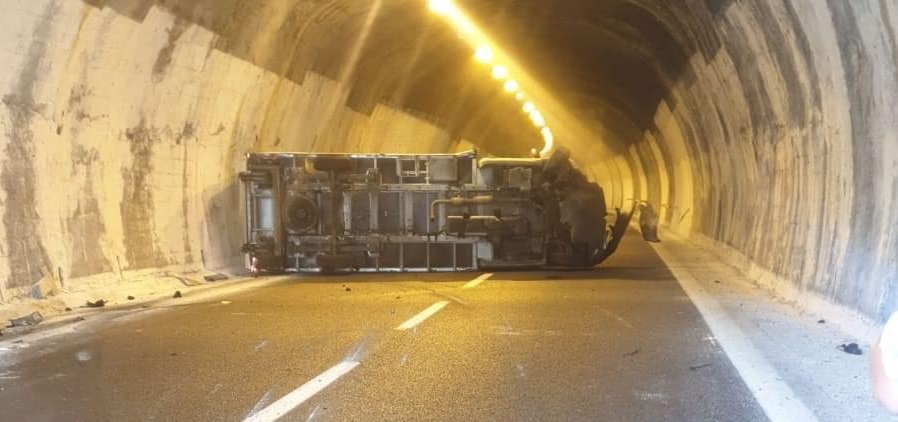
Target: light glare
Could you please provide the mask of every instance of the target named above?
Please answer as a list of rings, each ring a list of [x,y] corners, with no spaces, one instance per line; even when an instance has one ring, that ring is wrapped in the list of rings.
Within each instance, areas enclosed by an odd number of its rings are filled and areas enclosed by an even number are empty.
[[[546,124],[545,120],[541,113],[537,110],[535,110],[530,113],[530,117],[536,127],[544,127]]]
[[[509,80],[505,82],[504,86],[504,90],[509,93],[516,92],[519,88],[519,84],[514,80]]]
[[[492,50],[487,46],[479,46],[475,52],[475,58],[478,62],[483,63],[488,63],[492,62],[494,58],[494,54]]]
[[[492,75],[494,79],[501,80],[508,78],[509,74],[507,68],[503,66],[498,65],[493,67]]]
[[[528,101],[529,102],[524,103],[523,107],[523,111],[526,113],[530,114],[531,113],[535,110],[535,106],[532,102]]]
[[[430,10],[439,15],[447,15],[451,13],[455,8],[451,0],[430,0],[429,3]]]

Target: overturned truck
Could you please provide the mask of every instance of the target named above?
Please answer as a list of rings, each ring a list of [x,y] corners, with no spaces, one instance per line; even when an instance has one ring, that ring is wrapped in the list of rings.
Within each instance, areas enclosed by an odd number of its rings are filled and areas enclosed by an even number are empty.
[[[454,154],[354,154],[248,153],[245,171],[239,175],[245,189],[247,243],[242,247],[257,269],[264,271],[447,271],[517,269],[560,269],[591,268],[613,254],[629,223],[632,212],[617,211],[609,225],[603,190],[574,167],[566,150],[558,150],[549,159],[478,157],[476,151]]]

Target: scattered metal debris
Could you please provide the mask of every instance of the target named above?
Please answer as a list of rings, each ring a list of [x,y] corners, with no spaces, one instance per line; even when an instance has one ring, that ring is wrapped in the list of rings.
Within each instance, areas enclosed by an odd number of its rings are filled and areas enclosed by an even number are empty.
[[[10,322],[10,327],[16,327],[35,326],[43,321],[42,315],[38,312],[34,312],[29,315],[9,320]]]
[[[640,351],[637,349],[630,352],[626,353],[621,356],[625,357],[631,357],[637,355]]]
[[[100,299],[93,302],[89,301],[87,301],[85,307],[92,308],[100,308],[105,306],[107,302],[103,299]]]
[[[690,370],[694,371],[704,368],[709,367],[713,364],[711,363],[706,363],[702,364],[689,366]]]
[[[837,347],[840,350],[846,353],[854,355],[862,355],[864,351],[862,351],[857,343],[849,343],[845,344],[842,344]]]
[[[226,280],[230,277],[224,274],[216,273],[217,274],[204,276],[204,279],[209,282],[212,282]]]
[[[174,293],[173,298],[180,298],[182,297],[182,293],[179,290]]]

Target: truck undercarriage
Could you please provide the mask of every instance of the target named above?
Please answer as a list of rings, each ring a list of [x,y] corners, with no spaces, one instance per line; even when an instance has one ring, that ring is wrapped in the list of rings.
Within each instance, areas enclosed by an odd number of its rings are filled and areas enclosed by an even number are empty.
[[[559,150],[549,158],[479,158],[475,151],[456,154],[354,154],[248,153],[246,171],[239,174],[245,188],[247,242],[242,248],[261,271],[447,271],[515,269],[590,268],[602,262],[615,251],[633,212],[617,212],[609,226],[603,190],[574,167],[566,150]]]

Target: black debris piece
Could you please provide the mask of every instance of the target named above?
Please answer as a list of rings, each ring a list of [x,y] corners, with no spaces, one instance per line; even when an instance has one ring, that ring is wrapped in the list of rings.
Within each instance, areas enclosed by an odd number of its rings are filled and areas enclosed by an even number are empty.
[[[135,297],[134,296],[130,296],[130,295],[126,298],[129,300],[135,300]]]
[[[826,320],[825,319],[821,319],[816,322],[819,324],[825,324],[826,322]]]
[[[704,368],[709,367],[713,364],[709,363],[705,363],[703,364],[697,365],[693,365],[689,367],[691,371],[692,370],[693,371]]]
[[[182,297],[182,293],[179,290],[174,293],[173,298],[180,298]]]
[[[204,276],[204,279],[209,282],[212,282],[225,280],[229,279],[229,276],[223,274],[217,273],[218,274]]]
[[[719,280],[714,280],[714,283],[719,284],[723,283]]]
[[[10,322],[10,327],[16,327],[35,326],[43,321],[42,315],[38,312],[34,312],[29,315],[9,320]]]
[[[838,345],[838,349],[846,353],[854,355],[862,355],[864,351],[862,351],[857,343],[849,343],[845,344]]]
[[[621,356],[625,357],[631,357],[636,355],[640,352],[637,348],[636,350],[626,353]]]
[[[93,302],[89,301],[87,301],[85,306],[89,308],[99,308],[104,307],[107,302],[103,299],[100,299]]]
[[[347,287],[345,289],[346,292],[351,292],[351,288]]]
[[[396,299],[400,299],[401,297],[400,296],[396,296]]]
[[[12,343],[14,344],[23,344],[24,342],[24,340],[17,340]]]
[[[174,352],[170,353],[170,357],[171,356],[173,357],[178,355],[178,353]]]
[[[72,310],[72,308],[70,307],[66,307],[65,310],[67,312],[71,312]]]
[[[80,316],[75,319],[75,322],[80,322],[85,320],[85,318]]]

